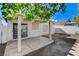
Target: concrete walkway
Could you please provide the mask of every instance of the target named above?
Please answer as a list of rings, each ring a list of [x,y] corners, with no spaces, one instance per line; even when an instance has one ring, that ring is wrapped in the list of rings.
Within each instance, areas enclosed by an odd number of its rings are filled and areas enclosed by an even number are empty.
[[[17,56],[26,55],[34,51],[46,46],[54,42],[52,41],[54,40],[49,40],[49,38],[41,37],[35,37],[37,38],[33,38],[22,40],[22,50],[19,54],[17,48],[17,41],[8,42],[6,47],[4,55],[7,56]]]

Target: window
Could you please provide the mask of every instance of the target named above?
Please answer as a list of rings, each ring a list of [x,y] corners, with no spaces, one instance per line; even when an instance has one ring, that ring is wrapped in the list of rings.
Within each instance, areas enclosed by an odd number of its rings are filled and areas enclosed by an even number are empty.
[[[38,30],[39,28],[39,23],[37,22],[33,22],[32,25],[32,29],[34,30]]]
[[[43,32],[48,32],[48,25],[47,24],[43,24]]]

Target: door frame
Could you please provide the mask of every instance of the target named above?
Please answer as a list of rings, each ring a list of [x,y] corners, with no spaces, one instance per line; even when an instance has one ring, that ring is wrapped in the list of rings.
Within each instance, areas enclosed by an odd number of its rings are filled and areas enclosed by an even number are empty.
[[[13,30],[14,29],[14,23],[13,24],[12,32],[13,34],[12,35],[13,40],[17,40],[18,37],[18,33],[16,34],[17,36],[15,39],[13,35],[15,34],[13,32],[15,32]],[[28,24],[27,23],[21,23],[21,27],[22,25],[26,25],[27,28],[27,36],[26,37],[23,37],[23,38],[27,38],[28,37]],[[15,24],[17,24],[16,26],[18,26],[18,23],[15,23]],[[18,32],[18,27],[17,27],[17,32]],[[21,39],[22,39],[22,36]],[[21,28],[22,29],[22,28]]]

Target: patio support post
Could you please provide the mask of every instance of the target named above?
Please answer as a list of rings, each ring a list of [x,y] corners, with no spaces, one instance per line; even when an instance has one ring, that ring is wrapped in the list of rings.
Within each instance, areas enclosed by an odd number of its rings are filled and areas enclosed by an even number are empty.
[[[49,22],[49,39],[52,40],[52,33],[51,22]]]
[[[18,52],[21,52],[21,18],[22,20],[21,16],[18,16]]]

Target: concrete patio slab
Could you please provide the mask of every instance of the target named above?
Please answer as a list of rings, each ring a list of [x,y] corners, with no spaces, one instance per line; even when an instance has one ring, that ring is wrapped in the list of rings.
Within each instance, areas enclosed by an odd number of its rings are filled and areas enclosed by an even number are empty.
[[[17,43],[16,45],[17,41],[13,41],[15,42],[11,42],[11,45],[10,43],[8,44],[7,45],[5,50],[5,54],[3,55],[8,56],[16,56],[24,54],[26,54],[32,51],[27,45],[28,44],[22,43],[22,51],[19,53],[18,54]]]
[[[22,50],[19,54],[17,48],[17,41],[8,42],[6,47],[4,55],[7,56],[20,56],[25,55],[39,49],[52,43],[53,43],[53,40],[49,40],[49,38],[41,37],[38,37],[34,38],[26,39],[22,40]]]
[[[53,42],[54,41],[47,39],[49,38],[41,37],[39,39],[38,37],[36,41],[35,39],[33,40],[28,40],[27,43],[28,46],[31,47],[32,50],[36,50],[49,44]],[[30,41],[30,45],[29,43]],[[34,42],[34,43],[33,44],[33,42]]]

